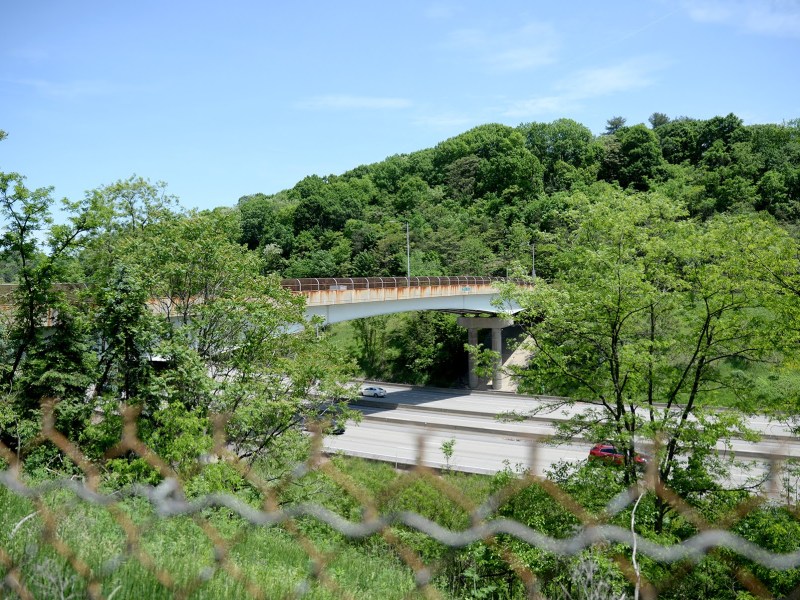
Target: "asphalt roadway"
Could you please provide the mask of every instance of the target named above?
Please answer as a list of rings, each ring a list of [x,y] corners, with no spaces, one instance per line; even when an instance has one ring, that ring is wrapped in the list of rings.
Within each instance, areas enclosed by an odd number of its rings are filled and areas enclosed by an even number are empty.
[[[434,468],[445,468],[474,473],[493,474],[506,468],[513,470],[529,470],[542,476],[559,461],[575,462],[585,460],[591,447],[597,440],[574,438],[569,442],[556,445],[546,443],[555,431],[555,425],[580,411],[586,411],[589,406],[577,404],[556,409],[557,399],[525,396],[507,393],[426,388],[376,383],[388,391],[385,398],[363,397],[352,406],[363,412],[360,424],[349,423],[344,434],[327,436],[323,442],[326,451],[388,462],[400,467],[421,464]],[[719,446],[720,455],[737,460],[729,485],[745,485],[762,477],[768,462],[774,459],[800,458],[800,441],[784,425],[760,417],[750,421],[751,427],[763,435],[759,443],[733,439],[730,447]],[[448,460],[442,449],[442,443],[454,439],[452,456]]]

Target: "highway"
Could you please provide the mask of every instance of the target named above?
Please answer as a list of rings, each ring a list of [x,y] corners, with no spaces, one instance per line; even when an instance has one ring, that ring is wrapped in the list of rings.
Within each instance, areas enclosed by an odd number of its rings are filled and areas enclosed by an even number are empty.
[[[553,445],[544,443],[555,431],[555,424],[588,407],[579,405],[550,410],[557,399],[530,397],[504,393],[424,388],[378,383],[388,392],[386,398],[361,398],[354,406],[364,415],[360,424],[349,423],[343,435],[325,437],[324,447],[327,452],[335,452],[393,463],[400,467],[419,463],[436,469],[447,466],[441,443],[451,439],[455,440],[449,468],[467,472],[493,474],[507,467],[513,469],[529,469],[542,476],[558,460],[583,461],[595,440],[576,438],[565,444]],[[732,483],[739,485],[764,471],[764,464],[772,457],[800,459],[800,441],[783,425],[761,417],[751,420],[751,427],[762,433],[762,440],[756,443],[732,439],[731,450],[719,447],[723,456],[733,451],[737,460],[750,464],[750,471],[742,467],[735,467]],[[497,415],[514,416],[514,419],[497,419]],[[538,414],[530,416],[533,410],[540,410]]]

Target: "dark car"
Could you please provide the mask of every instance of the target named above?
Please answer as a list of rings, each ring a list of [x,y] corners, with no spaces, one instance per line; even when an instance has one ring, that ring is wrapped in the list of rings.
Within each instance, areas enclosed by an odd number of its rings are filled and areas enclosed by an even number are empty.
[[[320,431],[324,434],[340,435],[345,433],[346,418],[340,416],[336,416],[331,419],[320,418],[318,419],[310,419],[304,418],[302,421],[302,428],[306,431],[316,432]]]
[[[325,434],[341,435],[345,432],[345,428],[348,418],[347,407],[337,403],[326,403],[316,407],[315,409],[302,416],[301,421],[302,428],[307,431],[315,431],[320,430]]]
[[[598,460],[611,463],[616,465],[620,465],[624,464],[625,460],[624,454],[617,449],[614,445],[607,443],[597,443],[589,450],[589,460]],[[634,459],[637,466],[646,466],[650,457],[635,452]]]

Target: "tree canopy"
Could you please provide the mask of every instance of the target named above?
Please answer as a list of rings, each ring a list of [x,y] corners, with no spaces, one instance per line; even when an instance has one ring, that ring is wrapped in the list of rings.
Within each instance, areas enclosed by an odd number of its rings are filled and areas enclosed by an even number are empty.
[[[52,200],[49,190],[28,191],[21,176],[3,175],[0,193],[6,226],[2,252],[20,266],[14,312],[8,316],[0,350],[3,356],[0,438],[34,469],[48,469],[63,460],[58,449],[39,440],[45,402],[54,402],[57,428],[91,457],[100,461],[121,438],[125,410],[137,410],[140,439],[167,461],[177,478],[203,477],[193,470],[200,456],[212,450],[213,415],[225,415],[228,448],[247,461],[268,460],[289,437],[299,442],[299,425],[349,397],[350,361],[311,327],[305,328],[304,303],[281,287],[277,276],[265,274],[260,255],[237,242],[242,230],[239,211],[227,209],[205,212],[177,212],[161,186],[136,177],[89,192],[83,202],[69,205],[69,224],[51,226],[48,248],[40,249],[36,237],[49,223]],[[135,470],[158,476],[138,457],[128,455],[108,460],[105,467],[123,478]],[[57,285],[67,277],[71,286]],[[41,325],[51,319],[49,330]]]

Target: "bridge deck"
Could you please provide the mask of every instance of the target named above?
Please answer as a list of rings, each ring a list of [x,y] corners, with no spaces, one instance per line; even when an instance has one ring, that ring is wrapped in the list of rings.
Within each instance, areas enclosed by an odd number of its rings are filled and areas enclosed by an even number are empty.
[[[495,285],[512,281],[519,284],[527,284],[525,282],[503,278],[464,276],[457,277],[416,277],[330,278],[282,279],[282,287],[305,296],[308,306],[320,306],[366,302],[378,302],[472,295],[497,295],[498,291]]]
[[[493,277],[458,276],[454,277],[410,277],[327,278],[285,279],[281,281],[282,287],[294,293],[304,296],[310,314],[320,314],[323,309],[328,322],[409,310],[435,310],[466,313],[481,312],[498,312],[491,302],[499,296],[498,283],[513,283],[524,286],[531,286],[530,281]],[[7,312],[13,310],[14,294],[18,287],[14,284],[0,284],[0,311]],[[54,288],[75,296],[83,286],[79,284],[55,284]],[[42,326],[49,327],[54,325],[56,312],[51,308],[43,318]],[[151,299],[148,303],[155,312],[164,312],[157,299]],[[358,305],[362,307],[343,310],[346,305]],[[519,307],[509,307],[508,312],[516,312]]]
[[[499,297],[498,283],[512,282],[522,285],[530,285],[529,281],[487,277],[460,276],[456,277],[432,277],[292,279],[282,281],[283,287],[305,297],[308,316],[320,316],[327,324],[354,319],[415,310],[433,310],[463,314],[488,313],[515,313],[520,309],[514,302],[501,309],[494,304]]]
[[[466,275],[458,277],[341,277],[294,279],[285,279],[280,282],[283,287],[296,293],[303,294],[309,306],[359,302],[381,302],[389,300],[400,300],[451,296],[497,294],[496,284],[511,282],[525,285],[530,283],[501,277],[475,277]]]

